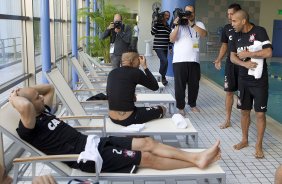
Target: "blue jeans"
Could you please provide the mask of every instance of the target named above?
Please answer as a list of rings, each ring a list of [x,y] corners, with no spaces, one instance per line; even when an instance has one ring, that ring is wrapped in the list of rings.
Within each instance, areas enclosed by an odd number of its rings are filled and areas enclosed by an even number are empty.
[[[156,52],[158,57],[160,60],[160,67],[159,72],[161,75],[164,80],[167,72],[168,64],[167,53],[168,55],[168,50],[155,49],[155,53]]]

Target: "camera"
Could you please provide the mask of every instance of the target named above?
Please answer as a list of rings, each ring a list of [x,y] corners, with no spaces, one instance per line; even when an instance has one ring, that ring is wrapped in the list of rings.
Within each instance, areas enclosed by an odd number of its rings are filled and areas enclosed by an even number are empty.
[[[122,21],[115,21],[114,24],[114,28],[116,28],[121,29],[122,25]]]
[[[161,23],[164,19],[164,14],[166,13],[162,12],[159,12],[159,8],[156,8],[152,15],[152,24],[159,23]]]
[[[176,8],[173,12],[173,20],[177,17],[179,17],[179,21],[178,24],[181,25],[186,25],[188,24],[188,20],[192,13],[191,11],[183,11],[182,9],[178,8]]]

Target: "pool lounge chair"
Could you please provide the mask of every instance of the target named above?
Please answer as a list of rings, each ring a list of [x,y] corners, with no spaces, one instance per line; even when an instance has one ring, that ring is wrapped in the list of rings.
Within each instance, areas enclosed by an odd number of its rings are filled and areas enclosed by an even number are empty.
[[[31,181],[31,176],[24,176],[24,173],[20,173],[19,170],[24,172],[22,164],[32,164],[32,176],[36,176],[35,175],[36,171],[36,163],[45,163],[52,169],[57,173],[53,175],[57,181],[67,181],[73,178],[77,178],[86,179],[90,178],[96,181],[102,180],[117,181],[134,181],[138,182],[151,181],[155,180],[158,181],[165,181],[169,184],[174,183],[177,181],[196,180],[203,179],[217,179],[219,183],[226,183],[226,174],[216,162],[205,169],[201,169],[193,167],[189,168],[172,170],[163,171],[151,169],[140,168],[136,174],[112,173],[102,173],[99,175],[96,173],[86,173],[79,170],[73,169],[59,161],[74,161],[78,159],[78,155],[70,155],[48,156],[43,153],[21,139],[18,135],[16,131],[20,119],[19,114],[11,105],[9,102],[0,109],[0,134],[5,134],[9,138],[13,140],[18,146],[23,148],[27,151],[31,153],[32,156],[38,156],[36,157],[31,157],[15,159],[14,162],[14,184],[15,184],[19,181]],[[195,150],[190,150],[190,149],[186,151],[202,151],[197,149]]]

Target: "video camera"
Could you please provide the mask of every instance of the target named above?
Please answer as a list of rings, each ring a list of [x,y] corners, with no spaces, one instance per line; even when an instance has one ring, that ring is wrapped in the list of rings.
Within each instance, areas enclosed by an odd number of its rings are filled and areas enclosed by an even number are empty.
[[[160,9],[157,7],[153,13],[152,16],[152,22],[153,24],[157,23],[161,23],[164,19],[164,14],[166,13],[162,12],[159,12]]]
[[[179,8],[175,8],[175,10],[173,12],[173,20],[177,17],[179,17],[179,21],[178,24],[181,25],[186,25],[188,24],[188,20],[192,13],[191,11],[183,11],[183,10]]]
[[[122,21],[115,21],[114,24],[114,28],[116,28],[121,29],[122,25]]]

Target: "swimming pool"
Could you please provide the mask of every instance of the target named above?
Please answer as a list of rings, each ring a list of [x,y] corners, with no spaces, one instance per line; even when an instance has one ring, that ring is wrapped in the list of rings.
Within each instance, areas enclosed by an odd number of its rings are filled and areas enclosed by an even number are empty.
[[[282,63],[280,62],[270,62],[268,63],[269,83],[269,89],[268,108],[267,115],[278,121],[278,122],[282,124],[282,112],[280,108],[282,107]],[[222,67],[221,71],[216,70],[212,61],[201,61],[201,71],[203,75],[204,75],[209,79],[213,81],[223,87],[224,77],[224,61]]]

